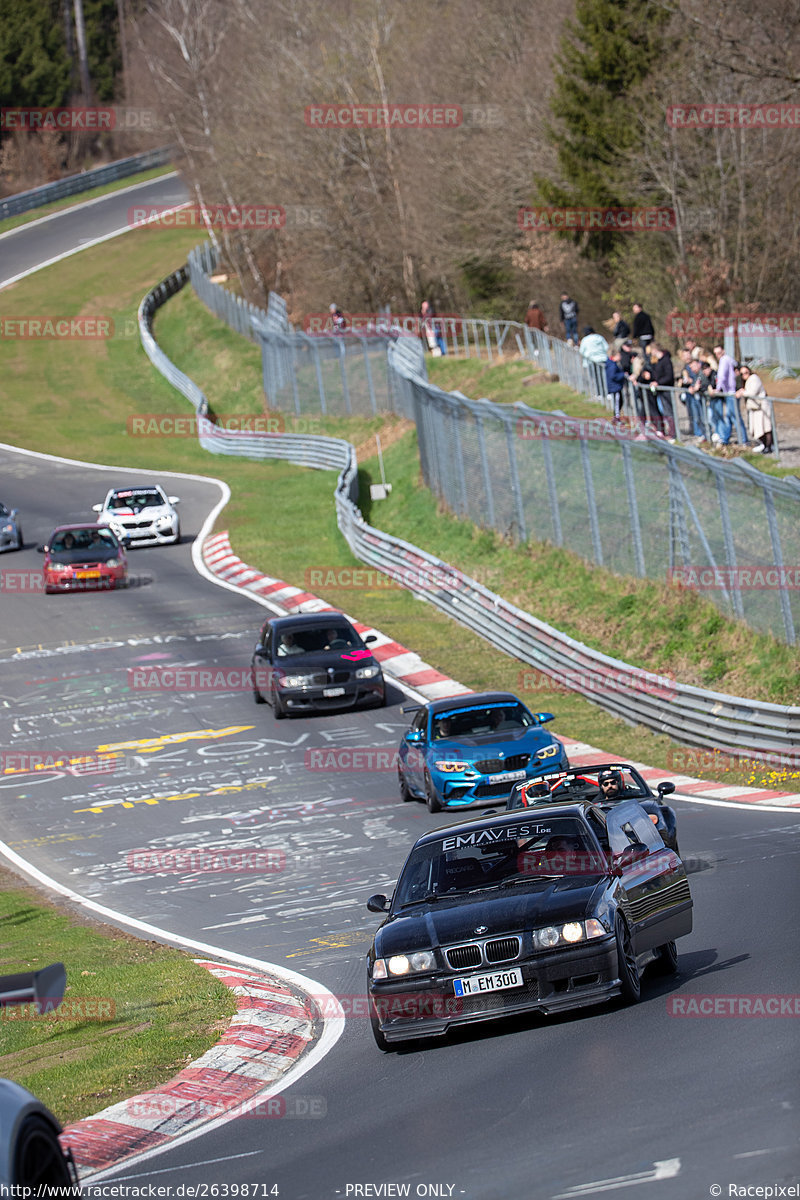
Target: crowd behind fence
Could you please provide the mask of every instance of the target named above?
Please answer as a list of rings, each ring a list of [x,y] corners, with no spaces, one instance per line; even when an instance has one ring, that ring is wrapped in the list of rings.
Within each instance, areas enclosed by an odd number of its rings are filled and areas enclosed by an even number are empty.
[[[618,574],[656,579],[703,580],[713,571],[706,596],[726,614],[794,645],[800,618],[800,591],[789,569],[800,563],[800,480],[770,476],[739,460],[727,461],[623,427],[615,429],[608,420],[579,421],[520,405],[507,406],[443,391],[428,381],[422,342],[417,337],[313,336],[291,330],[281,298],[271,296],[269,310],[246,311],[261,343],[264,387],[269,407],[297,414],[365,415],[389,410],[415,420],[423,478],[434,494],[457,515],[519,542],[531,539],[563,547]],[[488,354],[501,352],[511,336],[524,344],[533,332],[514,323],[462,320],[457,331],[461,346],[479,347]],[[554,371],[565,376],[574,371],[574,388],[589,396],[593,386],[581,359],[578,376],[573,349],[544,334]],[[213,259],[207,254],[193,266],[204,278],[202,297],[215,288],[214,310],[220,315],[231,302],[216,295],[225,291],[207,279]],[[237,304],[233,310],[239,322],[245,310]],[[778,568],[778,575],[763,576],[766,568]]]
[[[405,585],[414,578],[413,590],[429,602],[518,659],[535,667],[558,686],[561,681],[617,716],[668,735],[684,743],[730,754],[735,762],[741,754],[771,762],[777,769],[800,764],[800,706],[783,706],[704,690],[641,670],[585,646],[515,606],[433,555],[366,523],[359,508],[359,482],[355,449],[348,442],[334,438],[269,436],[238,431],[218,432],[206,447],[220,453],[263,458],[267,444],[269,455],[339,471],[335,500],[339,527],[355,556]],[[198,414],[207,410],[204,394],[171,363],[154,341],[151,327],[154,310],[183,285],[187,275],[181,271],[158,286],[141,303],[139,320],[143,344],[152,361],[192,402]],[[407,391],[422,379],[418,372],[420,349],[409,344],[416,339],[401,339],[391,348],[392,366]]]

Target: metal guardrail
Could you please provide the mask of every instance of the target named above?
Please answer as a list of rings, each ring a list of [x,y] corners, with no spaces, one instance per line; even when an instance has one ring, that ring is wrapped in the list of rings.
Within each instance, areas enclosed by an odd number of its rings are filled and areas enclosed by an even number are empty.
[[[340,471],[334,495],[339,528],[356,557],[381,571],[501,649],[575,691],[632,724],[640,724],[687,744],[733,753],[749,752],[753,757],[779,753],[800,763],[800,706],[783,706],[704,690],[649,673],[587,647],[513,605],[438,558],[365,522],[359,507],[357,463],[354,446],[340,439],[267,435],[273,456],[297,461],[303,452],[311,465]],[[143,344],[153,364],[187,396],[187,379],[156,346],[149,323],[153,312],[187,282],[185,270],[163,282],[141,302],[139,318]],[[265,435],[230,431],[216,436],[215,452],[261,458]],[[192,402],[206,400],[196,387]]]
[[[26,212],[50,203],[132,175],[136,173],[167,164],[173,152],[171,147],[164,147],[136,155],[19,193],[0,199],[0,220]]]

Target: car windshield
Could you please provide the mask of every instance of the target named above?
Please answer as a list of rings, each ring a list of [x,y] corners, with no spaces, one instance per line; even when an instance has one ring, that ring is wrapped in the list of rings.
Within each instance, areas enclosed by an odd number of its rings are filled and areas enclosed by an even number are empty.
[[[435,714],[432,721],[432,741],[438,741],[453,738],[457,739],[479,735],[510,734],[533,725],[535,720],[520,703],[511,701],[505,704],[501,703],[449,710]]]
[[[158,507],[163,505],[165,501],[161,494],[154,489],[143,489],[118,492],[112,495],[107,505],[109,510],[130,509],[136,512],[148,507]]]
[[[0,503],[0,517],[10,516],[10,511],[4,504]]]
[[[605,799],[614,800],[622,798],[631,799],[646,797],[649,793],[642,781],[636,775],[630,767],[622,765],[595,770],[583,767],[579,772],[570,773],[551,784],[550,798],[554,800],[567,799],[571,797],[587,798],[591,792],[591,798],[601,802]],[[600,782],[601,778],[606,780],[601,790]]]
[[[91,527],[64,531],[54,534],[50,544],[50,550],[52,554],[95,552],[99,551],[105,553],[118,547],[118,543],[110,529]]]
[[[543,818],[501,828],[478,830],[465,835],[454,835],[415,848],[405,866],[397,886],[395,907],[464,894],[483,889],[508,887],[533,882],[537,879],[570,876],[595,876],[607,870],[603,858],[585,825],[575,817],[557,817],[552,819]]]
[[[361,640],[350,626],[339,624],[333,624],[329,627],[323,626],[293,627],[277,634],[276,641],[277,646],[276,653],[278,657],[285,657],[306,654],[315,654],[330,651],[346,651],[363,646]]]

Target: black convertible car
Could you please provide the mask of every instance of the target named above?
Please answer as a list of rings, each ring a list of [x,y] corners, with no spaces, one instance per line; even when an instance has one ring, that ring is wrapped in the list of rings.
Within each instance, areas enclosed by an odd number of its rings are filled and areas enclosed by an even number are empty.
[[[271,618],[263,627],[253,653],[251,668],[254,700],[258,704],[269,702],[277,720],[293,712],[352,708],[363,704],[384,705],[386,698],[382,669],[366,645],[376,639],[374,634],[362,639],[345,616],[338,611]]]
[[[648,813],[667,844],[678,854],[677,821],[674,809],[664,803],[664,796],[675,792],[675,785],[670,781],[659,782],[655,793],[637,769],[630,764],[619,762],[606,762],[585,767],[575,767],[569,770],[550,773],[541,777],[532,784],[528,782],[517,785],[507,800],[506,809],[513,810],[555,802],[560,803],[572,800],[589,800],[607,809],[626,799],[636,799]]]
[[[402,870],[393,898],[375,895],[366,904],[370,911],[387,913],[367,958],[367,985],[373,1034],[380,1049],[418,1037],[443,1036],[451,1026],[532,1011],[548,1014],[602,1002],[620,994],[627,1003],[640,999],[641,973],[650,964],[665,975],[677,969],[676,939],[692,931],[692,898],[682,860],[665,843],[642,806],[631,799],[606,810],[587,802],[552,805],[535,811],[498,814],[428,833],[416,842]]]

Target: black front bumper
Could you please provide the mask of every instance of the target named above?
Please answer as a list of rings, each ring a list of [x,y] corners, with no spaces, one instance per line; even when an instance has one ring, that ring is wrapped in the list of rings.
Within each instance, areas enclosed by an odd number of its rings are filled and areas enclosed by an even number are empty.
[[[385,686],[381,677],[372,680],[360,681],[357,686],[351,683],[344,686],[344,695],[332,697],[325,696],[323,686],[300,689],[277,689],[279,702],[285,712],[294,712],[356,708],[368,703],[382,704],[385,696]]]
[[[456,997],[452,980],[487,973],[487,968],[463,972],[437,973],[420,980],[367,982],[373,1017],[388,1042],[444,1036],[449,1028],[474,1022],[501,1018],[527,1012],[549,1014],[604,1002],[620,992],[616,941],[612,934],[577,947],[571,947],[497,965],[494,970],[521,968],[523,987],[465,997]]]

